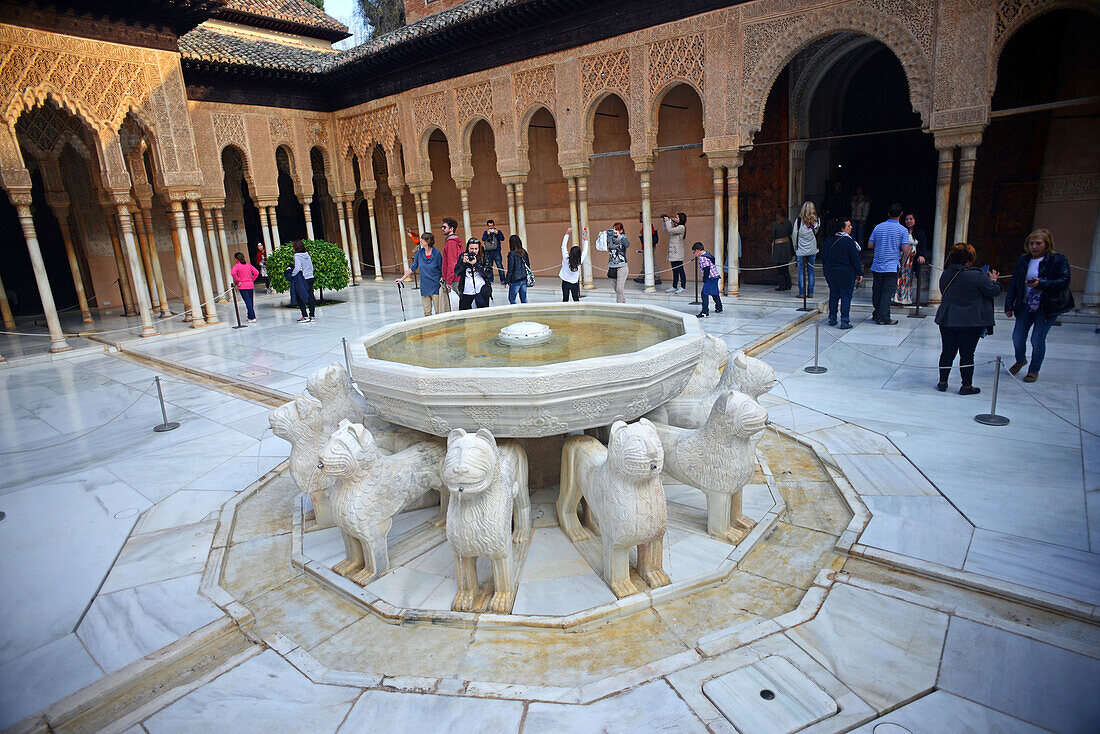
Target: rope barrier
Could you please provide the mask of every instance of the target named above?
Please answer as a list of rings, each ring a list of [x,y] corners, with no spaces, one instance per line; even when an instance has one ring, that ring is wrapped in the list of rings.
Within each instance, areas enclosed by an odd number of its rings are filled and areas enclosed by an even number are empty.
[[[892,361],[864,351],[858,348],[838,337],[833,337],[833,335],[825,332],[827,336],[833,340],[831,344],[827,345],[826,349],[838,343],[840,343],[858,353],[876,360],[902,367],[917,369],[936,370],[942,369],[938,366],[932,366],[916,365],[900,362]],[[961,368],[966,367],[975,367],[993,363],[996,360],[988,360],[988,361],[962,365],[957,366]]]
[[[1004,371],[1012,378],[1025,394],[1026,394],[1040,406],[1060,420],[1074,428],[1095,438],[1100,438],[1100,434],[1090,431],[1082,426],[1074,423],[1065,418],[1046,405],[1027,389],[1021,379],[1011,373],[1007,367],[1003,367]]]
[[[8,456],[22,454],[67,445],[101,429],[112,423],[123,415],[139,401],[143,397],[149,394],[150,390],[155,386],[155,381],[151,380],[146,389],[140,394],[128,405],[124,409],[104,423],[90,430],[76,436],[68,436],[63,440],[53,444],[15,451],[10,451],[0,452],[0,456]]]

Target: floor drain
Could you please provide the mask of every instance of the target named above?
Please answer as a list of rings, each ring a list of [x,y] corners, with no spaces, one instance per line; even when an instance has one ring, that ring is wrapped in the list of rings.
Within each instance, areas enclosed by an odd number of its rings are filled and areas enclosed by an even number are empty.
[[[759,694],[761,698],[767,701],[773,700],[775,698],[775,694],[772,690],[768,689],[762,689]]]
[[[258,370],[247,370],[239,372],[238,376],[246,378],[253,378],[262,376],[270,374],[270,372],[265,370]]]
[[[132,517],[140,513],[137,508],[128,508],[118,512],[114,516],[115,519],[124,519]]]

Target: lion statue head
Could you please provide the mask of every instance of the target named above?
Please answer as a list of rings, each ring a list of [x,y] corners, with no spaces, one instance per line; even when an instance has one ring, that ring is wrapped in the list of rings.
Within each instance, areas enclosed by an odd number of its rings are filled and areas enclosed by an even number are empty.
[[[645,418],[640,418],[637,422],[628,424],[623,421],[617,421],[611,426],[608,444],[608,462],[622,475],[637,480],[649,479],[660,475],[664,465],[664,451],[658,434],[653,424]]]
[[[775,374],[773,368],[767,363],[762,360],[745,355],[743,351],[738,351],[728,363],[719,386],[719,390],[737,390],[749,396],[755,400],[772,389],[775,383]]]
[[[338,477],[351,477],[364,468],[369,467],[383,457],[370,432],[361,425],[343,419],[320,454],[318,467],[326,474]]]
[[[450,432],[447,442],[447,450],[443,465],[442,480],[451,493],[466,495],[484,492],[490,488],[496,480],[499,464],[498,447],[494,436],[489,430],[482,428],[473,435],[458,427]]]
[[[305,394],[298,394],[295,399],[273,410],[269,415],[269,423],[275,436],[293,443],[304,433],[319,434],[323,429],[322,405],[319,401]]]
[[[749,438],[765,428],[769,412],[748,395],[737,391],[729,391],[719,396],[712,407],[706,428],[712,430],[716,428],[732,430],[733,435],[739,438]]]

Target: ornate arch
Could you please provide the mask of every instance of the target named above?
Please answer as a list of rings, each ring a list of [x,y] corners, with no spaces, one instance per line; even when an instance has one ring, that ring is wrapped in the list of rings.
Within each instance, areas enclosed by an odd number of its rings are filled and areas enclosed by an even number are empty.
[[[417,150],[418,155],[425,168],[426,171],[430,172],[430,156],[428,148],[428,144],[432,135],[437,131],[441,134],[450,142],[446,133],[441,126],[431,123],[426,126],[420,135]]]
[[[678,78],[671,78],[658,89],[656,89],[652,97],[649,112],[647,130],[651,131],[653,140],[656,141],[660,108],[664,99],[671,90],[682,85],[690,87],[696,94],[700,101],[704,125],[707,118],[706,104],[701,85],[686,79]]]
[[[289,142],[281,142],[276,145],[275,153],[276,165],[276,173],[278,173],[278,155],[279,151],[283,151],[286,155],[288,168],[288,175],[290,176],[295,194],[298,198],[304,196],[301,179],[295,158],[294,151]]]
[[[930,123],[932,100],[932,79],[931,62],[915,35],[895,18],[861,4],[832,7],[800,17],[778,30],[772,43],[766,47],[752,65],[746,64],[738,129],[743,144],[748,144],[762,125],[767,97],[777,77],[798,52],[816,40],[834,33],[848,31],[871,37],[887,46],[898,58],[906,74],[913,109],[920,114],[926,126]]]
[[[546,110],[557,126],[557,118],[553,111],[549,105],[541,102],[535,102],[529,106],[520,118],[520,122],[517,132],[517,139],[518,157],[522,159],[527,159],[529,152],[529,129],[531,122],[536,114],[541,110]]]
[[[594,128],[594,121],[597,109],[609,97],[615,96],[622,102],[628,116],[627,127],[631,140],[631,147],[634,142],[634,131],[630,108],[626,100],[617,90],[605,90],[596,94],[591,100],[584,113],[582,133],[583,158],[587,161],[593,152],[593,145],[595,133]]]
[[[255,201],[258,200],[254,181],[252,173],[252,167],[246,151],[243,147],[235,143],[226,143],[221,149],[218,154],[218,164],[222,175],[223,187],[227,171],[225,170],[224,159],[227,150],[233,150],[239,157],[241,161],[242,175],[247,185],[250,197]]]
[[[1000,58],[1008,41],[1024,26],[1041,16],[1057,10],[1079,10],[1100,16],[1100,6],[1092,0],[999,0],[997,4],[992,51],[989,56],[990,67],[988,77],[989,81],[988,99],[991,100],[996,88],[998,67]]]

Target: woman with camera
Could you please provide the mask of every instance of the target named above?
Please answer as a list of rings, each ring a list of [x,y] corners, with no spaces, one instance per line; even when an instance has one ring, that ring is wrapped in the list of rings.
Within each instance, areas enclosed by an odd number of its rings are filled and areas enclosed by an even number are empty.
[[[459,295],[459,310],[469,310],[473,308],[484,308],[488,306],[491,295],[492,261],[486,262],[481,247],[481,241],[471,237],[467,242],[465,251],[456,264],[454,272],[457,279],[455,287]]]
[[[581,268],[581,264],[587,256],[589,247],[588,230],[583,229],[582,240],[583,247],[575,245],[569,247],[572,230],[569,226],[561,244],[562,263],[559,275],[562,282],[562,301],[566,302],[572,297],[573,302],[579,302],[579,297]]]
[[[1029,369],[1022,381],[1031,383],[1036,381],[1045,356],[1045,339],[1057,316],[1074,308],[1075,304],[1070,288],[1070,266],[1065,256],[1055,252],[1052,233],[1047,229],[1037,229],[1027,236],[1024,254],[1020,256],[1015,264],[1005,300],[1005,314],[1016,319],[1012,337],[1016,360],[1009,372],[1015,376],[1027,363],[1026,350],[1029,330],[1031,334],[1032,355]]]
[[[675,294],[682,293],[686,287],[686,275],[683,265],[685,257],[685,240],[687,215],[683,212],[677,212],[675,224],[668,214],[662,214],[663,225],[668,237],[668,258],[672,272],[672,286],[666,292]]]
[[[994,325],[993,300],[1001,291],[997,271],[990,269],[986,272],[973,266],[977,253],[971,244],[957,242],[948,252],[944,271],[940,278],[941,303],[936,313],[935,322],[939,325],[942,347],[939,363],[939,381],[935,388],[942,392],[946,391],[951,368],[956,354],[959,355],[962,384],[959,395],[980,394],[980,389],[972,385],[976,347],[980,338],[987,333],[991,333]]]

